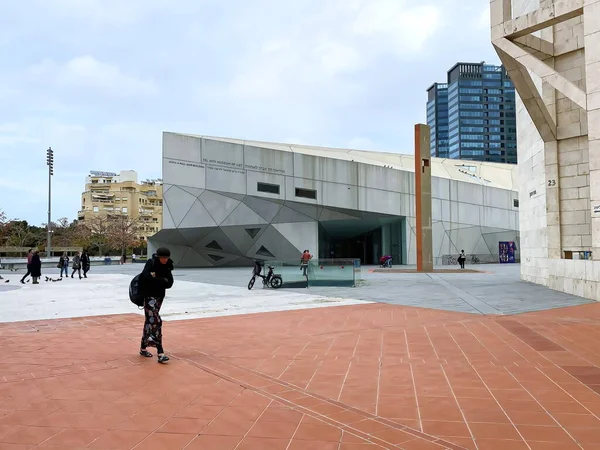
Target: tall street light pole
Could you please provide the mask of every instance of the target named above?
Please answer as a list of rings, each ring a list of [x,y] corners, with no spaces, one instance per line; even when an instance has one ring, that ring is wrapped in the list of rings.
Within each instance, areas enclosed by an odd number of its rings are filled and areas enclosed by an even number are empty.
[[[52,249],[51,244],[51,232],[52,234],[51,225],[51,182],[53,174],[53,165],[54,161],[53,156],[53,151],[50,146],[47,151],[48,178],[48,211],[47,234],[47,241],[46,256],[51,258],[51,253]]]

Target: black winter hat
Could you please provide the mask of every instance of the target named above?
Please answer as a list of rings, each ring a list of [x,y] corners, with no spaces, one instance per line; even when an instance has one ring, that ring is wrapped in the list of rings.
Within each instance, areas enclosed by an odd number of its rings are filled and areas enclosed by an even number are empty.
[[[156,253],[157,257],[170,257],[171,255],[171,253],[169,249],[165,247],[161,247],[157,249]]]

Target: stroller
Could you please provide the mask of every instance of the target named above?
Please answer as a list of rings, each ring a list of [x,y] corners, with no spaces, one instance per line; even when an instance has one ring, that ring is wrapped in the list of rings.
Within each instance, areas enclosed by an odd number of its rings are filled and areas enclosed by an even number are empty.
[[[379,259],[380,265],[380,267],[385,268],[391,268],[392,266],[392,256],[390,255],[384,255]]]

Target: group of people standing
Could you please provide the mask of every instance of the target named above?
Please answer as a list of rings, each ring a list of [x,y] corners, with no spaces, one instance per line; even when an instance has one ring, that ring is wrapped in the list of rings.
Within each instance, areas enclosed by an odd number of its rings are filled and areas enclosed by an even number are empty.
[[[90,269],[90,258],[87,252],[85,251],[82,253],[77,253],[73,258],[71,267],[72,269],[71,278],[74,278],[76,271],[80,279],[87,278],[87,273]],[[63,274],[68,277],[70,259],[66,253],[63,253],[58,262],[57,266],[60,270],[60,278],[63,278]],[[83,271],[83,278],[82,275],[82,269]]]
[[[77,252],[73,258],[72,263],[66,252],[59,259],[57,266],[60,270],[60,278],[63,279],[63,273],[67,278],[69,275],[69,268],[72,268],[71,278],[74,278],[76,271],[80,279],[87,278],[87,273],[90,269],[90,258],[86,250],[81,253]],[[27,257],[27,271],[20,281],[24,285],[28,276],[32,276],[32,284],[39,284],[39,279],[42,275],[41,271],[42,267],[42,263],[39,254],[39,250],[35,249],[29,249]]]

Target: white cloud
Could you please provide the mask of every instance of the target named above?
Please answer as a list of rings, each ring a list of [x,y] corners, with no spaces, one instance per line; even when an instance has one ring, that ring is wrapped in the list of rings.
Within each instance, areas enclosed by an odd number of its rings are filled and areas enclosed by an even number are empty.
[[[352,27],[354,32],[362,36],[380,39],[388,39],[393,49],[400,55],[410,54],[421,50],[426,41],[439,29],[441,21],[441,12],[439,8],[430,4],[408,6],[407,1],[395,0],[366,0],[355,3],[354,8],[358,6],[355,19]]]
[[[364,60],[356,49],[348,45],[328,40],[324,40],[317,44],[315,51],[317,57],[324,72],[329,76],[333,76],[339,73],[356,71],[364,66]]]
[[[157,89],[151,80],[139,78],[126,74],[118,66],[99,61],[92,56],[87,55],[74,58],[61,65],[52,60],[46,60],[30,68],[29,72],[33,80],[41,83],[57,85],[68,88],[75,87],[99,91],[101,93],[124,97],[131,96],[153,94]]]

